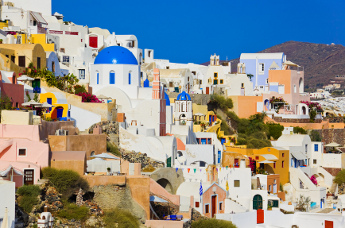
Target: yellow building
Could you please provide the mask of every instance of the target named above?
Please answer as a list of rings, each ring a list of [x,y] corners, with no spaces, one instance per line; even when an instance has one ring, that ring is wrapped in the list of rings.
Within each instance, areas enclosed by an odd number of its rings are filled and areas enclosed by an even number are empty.
[[[44,117],[47,118],[53,119],[66,118],[68,115],[68,106],[66,98],[61,94],[60,93],[48,92],[49,93],[40,94],[40,103],[42,103],[46,102],[49,104],[53,105],[53,107],[48,110],[44,113]]]
[[[9,58],[9,60],[18,66],[19,66],[19,72],[15,71],[18,75],[18,73],[22,73],[24,71],[25,67],[28,67],[31,62],[33,63],[36,68],[40,68],[42,69],[46,68],[46,54],[41,44],[0,44],[0,54],[2,54]]]
[[[4,27],[8,27],[8,20],[4,20],[6,21],[1,21],[0,24],[0,29],[3,29]]]
[[[262,169],[270,174],[279,174],[281,183],[284,184],[289,182],[289,150],[275,148],[271,147],[267,147],[260,149],[246,149],[230,147],[226,147],[226,152],[233,152],[242,154],[252,158],[256,162],[256,166],[258,169]]]
[[[55,44],[53,43],[47,43],[47,39],[46,34],[32,34],[30,40],[31,43],[34,44],[41,44],[44,50],[44,51],[49,52],[54,52],[55,50]]]
[[[17,44],[27,44],[28,42],[28,38],[27,34],[17,34],[13,36],[16,38],[17,42]]]

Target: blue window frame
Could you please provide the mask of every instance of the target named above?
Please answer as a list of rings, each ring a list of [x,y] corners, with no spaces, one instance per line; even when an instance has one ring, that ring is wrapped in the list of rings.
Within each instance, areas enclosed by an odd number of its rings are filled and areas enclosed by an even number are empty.
[[[129,73],[128,78],[128,84],[131,84],[131,73]]]
[[[52,105],[52,98],[47,98],[47,103],[51,105]],[[49,113],[52,109],[53,108],[49,108]]]
[[[218,163],[222,162],[221,161],[221,151],[218,151]]]
[[[317,152],[318,152],[318,147],[319,145],[318,144],[314,144],[314,151]]]
[[[115,84],[115,72],[110,72],[109,79],[109,84]]]
[[[97,84],[99,84],[99,73],[97,71]]]

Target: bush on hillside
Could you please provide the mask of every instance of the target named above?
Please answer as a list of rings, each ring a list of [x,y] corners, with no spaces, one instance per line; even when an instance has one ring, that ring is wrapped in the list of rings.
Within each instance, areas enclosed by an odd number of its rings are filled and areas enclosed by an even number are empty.
[[[236,228],[236,227],[232,222],[223,220],[215,219],[204,219],[206,220],[201,220],[193,222],[191,225],[192,228]]]
[[[81,177],[77,172],[70,170],[58,170],[54,168],[49,167],[45,167],[47,168],[42,169],[43,178],[48,179],[49,179],[56,189],[61,193],[63,198],[67,199],[71,196],[81,188],[85,191],[89,190],[89,186],[86,180]]]
[[[322,137],[320,135],[318,131],[314,130],[313,129],[310,133],[311,142],[312,141],[316,142],[320,142],[322,141]]]
[[[222,110],[223,112],[227,112],[228,110],[233,108],[233,103],[231,98],[225,98],[224,96],[216,94],[212,95],[211,94],[211,98],[208,104],[208,109],[211,110],[215,111],[218,109]]]
[[[304,129],[300,127],[294,127],[293,130],[294,133],[297,134],[307,134],[307,131]]]
[[[337,185],[341,185],[345,183],[345,169],[342,169],[336,176],[334,179],[334,183],[339,184]]]
[[[83,206],[78,206],[74,204],[65,204],[63,209],[58,212],[58,216],[66,219],[71,220],[73,219],[79,221],[85,221],[87,218],[89,213],[89,209],[87,207]]]
[[[108,228],[134,228],[138,228],[140,227],[139,220],[133,215],[128,211],[119,209],[112,209],[114,210],[106,211],[103,220],[104,221],[106,225],[105,227]]]
[[[33,206],[39,203],[38,196],[40,195],[41,191],[39,187],[35,185],[24,185],[17,190],[17,194],[19,195],[18,203],[21,208],[27,213],[30,213],[32,210]]]
[[[277,123],[266,123],[266,125],[267,125],[269,129],[269,133],[268,138],[270,139],[271,137],[276,140],[282,135],[282,131],[284,130],[284,126],[281,125]]]
[[[116,156],[122,157],[121,156],[121,154],[117,146],[116,146],[112,143],[107,141],[107,152],[109,152],[115,155]]]

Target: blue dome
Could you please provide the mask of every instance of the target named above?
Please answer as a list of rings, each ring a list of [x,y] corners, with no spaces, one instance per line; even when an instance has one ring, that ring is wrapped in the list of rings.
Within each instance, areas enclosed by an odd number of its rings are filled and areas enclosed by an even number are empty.
[[[189,100],[190,102],[191,98],[190,95],[184,91],[177,96],[177,100],[181,101],[185,100]]]
[[[100,52],[99,53],[96,58],[94,64],[125,64],[138,65],[138,63],[134,55],[126,48],[119,46],[111,46],[104,49]]]
[[[166,101],[166,106],[170,106],[170,101],[169,97],[165,91],[164,93],[164,97]]]

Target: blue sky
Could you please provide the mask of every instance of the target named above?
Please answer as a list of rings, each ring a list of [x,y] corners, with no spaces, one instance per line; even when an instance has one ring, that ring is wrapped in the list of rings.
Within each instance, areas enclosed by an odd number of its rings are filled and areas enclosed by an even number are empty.
[[[345,45],[345,1],[341,0],[336,1],[304,0],[275,1],[267,0],[220,0],[216,1],[194,0],[177,0],[173,1],[157,0],[133,0],[129,1],[101,0],[85,0],[81,1],[73,0],[53,0],[53,13],[58,12],[64,14],[66,20],[82,25],[105,28],[117,34],[133,34],[137,36],[140,49],[150,48],[155,50],[155,58],[168,59],[172,62],[189,63],[187,62],[200,63],[208,61],[211,54],[215,53],[219,54],[221,59],[230,59],[237,58],[243,52],[256,52],[289,40],[328,44],[333,43]]]

